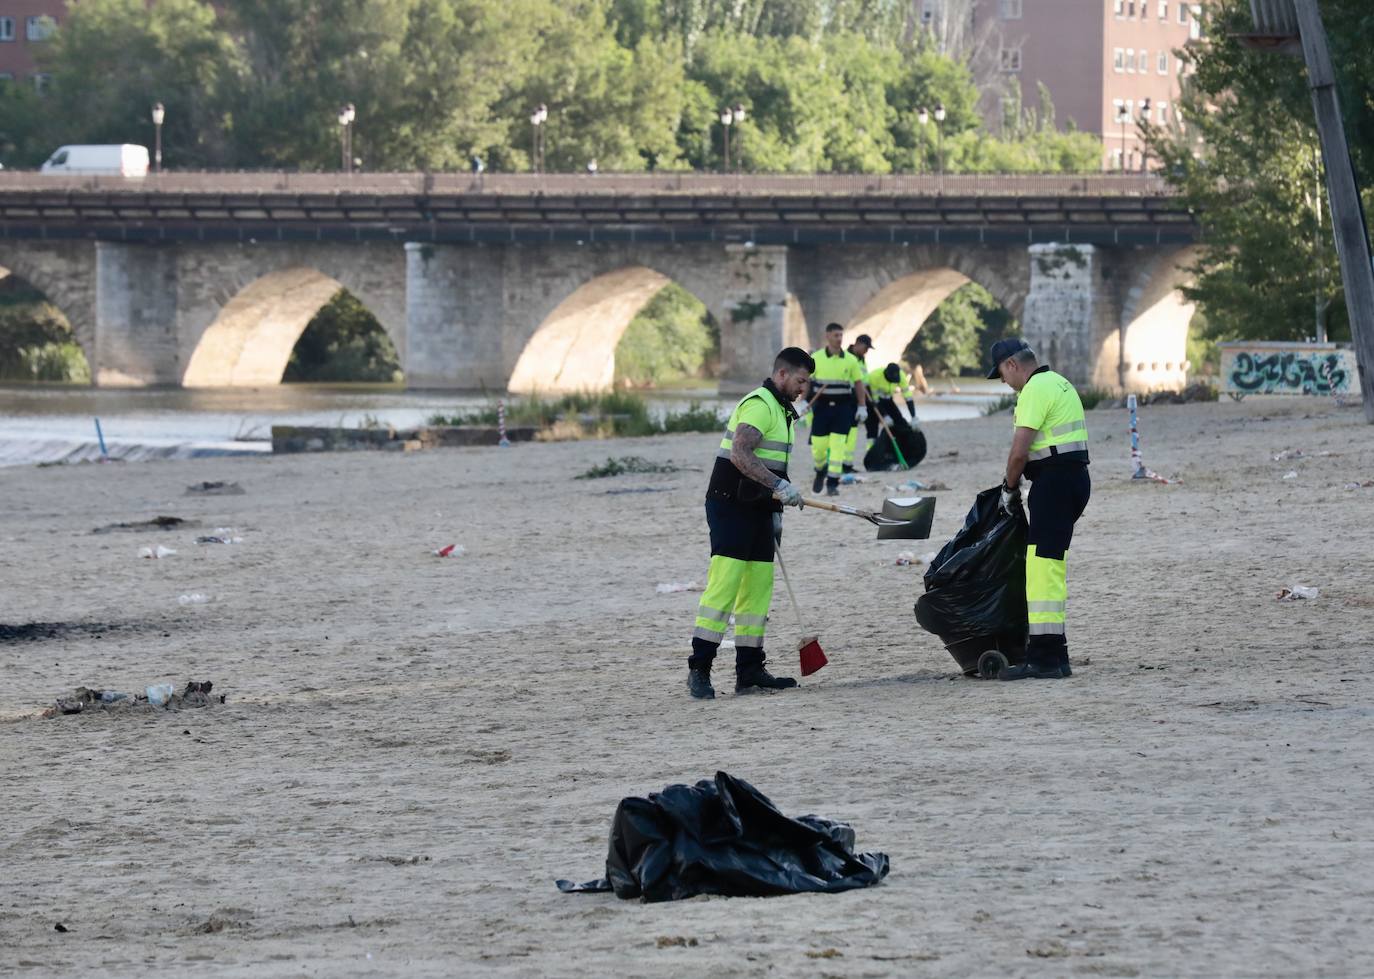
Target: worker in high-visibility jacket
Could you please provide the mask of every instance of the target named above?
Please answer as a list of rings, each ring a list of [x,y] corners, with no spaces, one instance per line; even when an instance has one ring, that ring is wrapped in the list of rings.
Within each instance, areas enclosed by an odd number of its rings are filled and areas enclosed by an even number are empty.
[[[812,490],[818,493],[824,485],[828,495],[837,496],[850,434],[856,423],[865,421],[868,413],[866,392],[861,363],[853,354],[843,349],[843,327],[837,323],[829,323],[825,330],[826,346],[812,354],[816,367],[811,380],[812,396],[806,408],[811,412],[811,445],[815,474]]]
[[[1029,526],[1027,539],[1026,590],[1029,630],[1025,662],[1001,670],[1003,680],[1064,678],[1071,675],[1065,627],[1067,594],[1066,562],[1075,524],[1083,513],[1090,496],[1088,439],[1084,409],[1078,394],[1069,380],[1039,364],[1034,351],[1020,338],[1006,338],[993,345],[991,379],[1000,378],[1018,393],[1014,417],[1014,433],[1002,485],[1001,506],[1009,512],[1020,492],[1019,484],[1023,476],[1032,483],[1027,502]]]
[[[800,348],[789,346],[776,355],[771,376],[735,405],[716,454],[705,503],[711,551],[707,583],[697,610],[689,660],[688,691],[694,699],[715,698],[709,672],[733,614],[736,655],[736,694],[796,687],[793,677],[775,677],[765,668],[764,635],[773,590],[775,545],[780,542],[783,505],[802,506],[801,492],[787,480],[796,417],[793,402],[804,395],[815,365],[813,358]]]
[[[903,398],[914,423],[915,419],[914,403],[910,395],[913,390],[913,377],[894,362],[868,372],[865,381],[872,409],[866,421],[866,433],[870,442],[877,438],[880,427],[879,415],[891,419],[897,411],[896,399]]]
[[[858,360],[866,389],[868,372],[866,357],[872,350],[872,340],[868,334],[859,334],[846,350]],[[850,431],[846,441],[844,455],[842,461],[842,473],[855,473],[854,462],[857,448],[858,426],[857,423]],[[864,424],[871,427],[874,419],[871,412]]]

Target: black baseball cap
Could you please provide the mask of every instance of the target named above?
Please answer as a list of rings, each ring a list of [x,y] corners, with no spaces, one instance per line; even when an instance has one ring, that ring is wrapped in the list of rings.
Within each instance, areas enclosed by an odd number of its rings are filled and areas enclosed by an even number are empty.
[[[991,369],[986,377],[991,380],[999,379],[999,367],[1003,361],[1021,351],[1030,349],[1029,345],[1020,338],[1005,338],[996,342],[991,349]]]
[[[873,346],[871,338],[868,334],[860,334],[855,338],[854,343],[856,344],[862,344],[871,347]]]

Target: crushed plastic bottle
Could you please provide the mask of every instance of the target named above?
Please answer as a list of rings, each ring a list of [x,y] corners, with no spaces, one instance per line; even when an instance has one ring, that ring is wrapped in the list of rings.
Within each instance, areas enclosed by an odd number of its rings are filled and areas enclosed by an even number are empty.
[[[169,701],[174,691],[174,686],[169,683],[149,685],[146,689],[146,694],[149,704],[156,706],[163,706]]]
[[[125,692],[109,690],[105,690],[100,693],[99,699],[103,703],[111,703],[127,699],[131,696]]]
[[[176,550],[159,544],[155,549],[148,547],[141,548],[139,552],[139,557],[149,559],[161,559],[178,554]]]
[[[193,605],[208,604],[212,600],[210,596],[202,593],[181,594],[178,598],[178,603],[184,606]]]
[[[436,556],[443,558],[449,558],[462,556],[465,552],[465,548],[461,545],[454,544],[450,544],[431,552]]]

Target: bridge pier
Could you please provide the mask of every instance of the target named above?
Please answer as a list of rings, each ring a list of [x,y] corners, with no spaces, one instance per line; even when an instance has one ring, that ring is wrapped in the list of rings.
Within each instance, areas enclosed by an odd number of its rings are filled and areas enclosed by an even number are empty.
[[[742,394],[756,387],[769,375],[777,352],[785,346],[806,339],[806,325],[800,318],[800,306],[789,291],[789,249],[785,246],[726,245],[723,289],[716,307],[711,310],[720,328],[721,364],[719,387],[721,394]]]
[[[510,370],[503,353],[504,313],[504,248],[475,245],[444,245],[412,242],[405,243],[405,359],[402,365],[408,388],[503,389]]]
[[[97,242],[95,248],[95,313],[94,354],[91,365],[94,384],[107,387],[135,387],[180,384],[181,376],[177,323],[178,305],[177,246]]]

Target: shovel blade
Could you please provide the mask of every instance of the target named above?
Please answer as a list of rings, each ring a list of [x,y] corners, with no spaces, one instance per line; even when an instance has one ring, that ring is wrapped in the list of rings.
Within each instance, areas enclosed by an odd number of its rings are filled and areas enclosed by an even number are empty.
[[[803,677],[814,674],[827,665],[828,661],[817,639],[809,638],[800,645],[800,671]]]
[[[914,497],[884,500],[881,516],[903,521],[901,525],[884,525],[879,527],[878,540],[897,539],[929,539],[932,528],[936,497]]]

